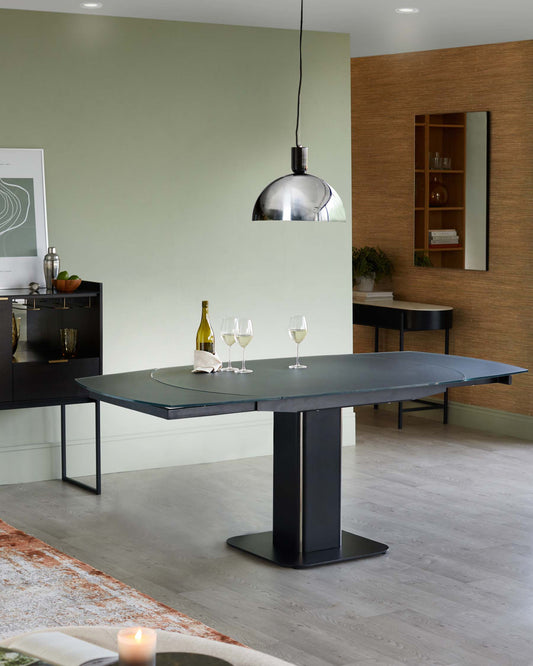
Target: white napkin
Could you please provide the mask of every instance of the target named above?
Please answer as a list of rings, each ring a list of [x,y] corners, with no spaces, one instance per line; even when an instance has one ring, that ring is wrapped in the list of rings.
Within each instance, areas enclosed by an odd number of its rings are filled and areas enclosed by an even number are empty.
[[[209,352],[200,350],[194,350],[194,367],[192,371],[194,373],[205,373],[216,372],[222,367],[222,363],[216,354],[213,354]]]

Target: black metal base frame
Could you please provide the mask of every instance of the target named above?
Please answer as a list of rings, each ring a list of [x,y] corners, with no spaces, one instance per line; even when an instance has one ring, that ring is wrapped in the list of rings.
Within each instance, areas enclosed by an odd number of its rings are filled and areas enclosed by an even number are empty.
[[[66,405],[61,403],[61,477],[62,481],[67,482],[78,487],[98,495],[101,495],[101,441],[100,418],[100,401],[94,401],[95,409],[95,487],[68,476],[67,473],[67,458],[66,419]]]
[[[232,537],[226,541],[231,546],[285,567],[303,568],[382,554],[388,549],[387,545],[341,530],[341,408],[331,408],[301,412],[275,412],[274,420],[273,531]]]
[[[401,430],[403,427],[403,414],[407,412],[421,411],[438,409],[443,410],[443,424],[448,424],[448,419],[449,397],[448,389],[444,390],[444,398],[442,404],[431,401],[420,399],[410,401],[425,405],[422,407],[404,408],[402,401],[398,402],[397,428]],[[404,348],[405,318],[405,313],[401,312],[400,315],[399,336],[399,350],[403,352]],[[444,328],[445,334],[444,353],[449,355],[449,344],[451,319]],[[374,351],[379,353],[379,326],[374,326]],[[379,405],[374,403],[374,409],[378,409]],[[419,329],[422,330],[433,330],[433,326],[428,329]]]
[[[448,388],[444,392],[444,398],[442,403],[421,399],[412,400],[411,402],[425,405],[420,407],[410,407],[408,408],[404,407],[402,402],[398,402],[398,429],[402,429],[403,425],[403,414],[409,412],[432,410],[443,410],[443,423],[444,425],[448,424],[448,411],[449,397]]]

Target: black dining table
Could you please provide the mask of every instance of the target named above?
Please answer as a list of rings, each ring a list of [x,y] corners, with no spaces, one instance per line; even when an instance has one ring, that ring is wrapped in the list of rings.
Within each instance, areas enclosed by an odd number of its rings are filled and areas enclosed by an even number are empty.
[[[254,373],[193,373],[191,366],[161,368],[80,378],[76,380],[87,390],[91,398],[166,419],[176,419],[255,411],[273,412],[273,509],[272,530],[232,537],[226,541],[229,545],[283,566],[301,568],[383,554],[389,547],[385,544],[341,529],[341,408],[409,400],[430,396],[446,388],[493,383],[510,384],[513,375],[526,372],[524,368],[481,359],[441,354],[404,351],[361,354],[330,355],[306,357],[307,369],[289,370],[292,360],[287,358],[252,360],[246,364]]]

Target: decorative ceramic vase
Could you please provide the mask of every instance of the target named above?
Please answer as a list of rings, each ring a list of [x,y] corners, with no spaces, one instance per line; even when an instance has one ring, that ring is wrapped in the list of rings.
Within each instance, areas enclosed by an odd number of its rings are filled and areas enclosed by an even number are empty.
[[[430,206],[443,206],[447,203],[448,197],[448,192],[446,188],[442,183],[437,176],[433,176],[432,181],[430,186],[429,203]]]
[[[369,276],[356,276],[356,290],[358,291],[369,292],[373,291],[374,287],[375,279],[375,273],[373,273]]]
[[[15,317],[12,313],[12,353],[15,354],[18,345],[20,334],[20,318]]]

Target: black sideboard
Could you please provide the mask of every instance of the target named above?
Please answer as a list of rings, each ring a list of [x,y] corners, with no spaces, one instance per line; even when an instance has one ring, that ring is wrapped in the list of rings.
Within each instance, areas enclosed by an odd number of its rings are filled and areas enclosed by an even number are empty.
[[[100,402],[93,399],[75,381],[76,377],[102,374],[102,283],[83,281],[79,288],[70,294],[53,291],[32,292],[27,289],[0,290],[0,410],[54,406],[61,406],[61,457],[62,479],[97,494],[101,493],[100,416]],[[96,465],[94,487],[69,477],[67,471],[66,404],[94,403],[95,407],[95,443]],[[61,354],[59,328],[75,328],[78,332],[77,350],[74,358],[64,358]],[[12,350],[12,315],[22,318],[24,333],[13,356]]]

